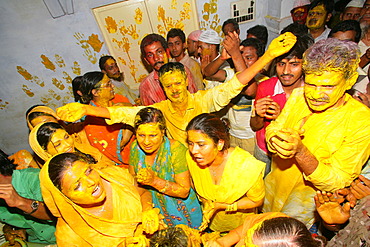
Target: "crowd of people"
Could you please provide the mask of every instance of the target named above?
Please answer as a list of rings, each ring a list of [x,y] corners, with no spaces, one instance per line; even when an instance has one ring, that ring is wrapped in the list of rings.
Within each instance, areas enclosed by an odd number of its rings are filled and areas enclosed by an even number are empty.
[[[0,150],[0,222],[5,224],[4,233],[9,243],[28,241],[45,245],[68,246],[206,246],[210,247],[237,246],[370,246],[370,89],[368,69],[370,54],[368,34],[370,30],[370,0],[345,0],[334,4],[334,0],[295,0],[291,14],[293,23],[284,28],[278,37],[269,42],[266,26],[258,25],[249,29],[243,38],[237,22],[231,18],[222,24],[223,38],[213,30],[196,30],[187,35],[180,29],[172,28],[165,37],[155,33],[146,35],[139,43],[143,58],[152,70],[140,85],[138,99],[130,92],[114,57],[102,56],[99,62],[100,71],[88,72],[73,79],[72,83],[75,102],[53,109],[43,105],[34,105],[26,111],[26,120],[29,130],[29,144],[34,153],[21,150],[9,156]]]

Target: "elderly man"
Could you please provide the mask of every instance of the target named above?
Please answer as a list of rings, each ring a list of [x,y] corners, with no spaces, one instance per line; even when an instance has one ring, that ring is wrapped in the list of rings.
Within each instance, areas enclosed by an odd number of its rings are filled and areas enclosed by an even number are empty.
[[[302,221],[310,228],[315,221],[314,213],[315,209],[313,198],[316,190],[333,191],[348,186],[361,172],[362,167],[370,155],[370,110],[364,105],[345,93],[356,82],[357,76],[356,70],[359,62],[359,52],[356,43],[329,38],[317,43],[307,50],[303,58],[303,68],[305,72],[305,83],[303,88],[294,89],[279,117],[266,128],[266,138],[269,150],[273,153],[272,168],[265,180],[266,188],[266,194],[263,212],[277,211],[285,213]]]
[[[351,0],[346,6],[344,10],[340,15],[340,19],[341,21],[348,20],[358,20],[360,16],[360,13],[362,9],[364,2],[363,0]]]
[[[184,72],[184,66],[180,63],[170,63],[163,65],[159,72],[159,77],[168,99],[159,103],[152,105],[161,110],[166,118],[167,130],[167,136],[186,144],[186,134],[185,129],[189,121],[196,116],[202,113],[216,111],[221,109],[229,103],[231,99],[238,95],[248,82],[268,63],[274,58],[286,52],[295,44],[296,38],[292,33],[285,33],[272,41],[268,49],[263,56],[252,65],[235,76],[229,81],[209,90],[201,90],[194,94],[190,94],[186,89],[188,80]],[[101,108],[76,103],[72,103],[57,109],[59,116],[64,120],[73,122],[85,115],[92,115],[106,118],[110,118],[109,123],[122,122],[133,124],[136,113],[144,107],[123,107]],[[223,43],[226,50],[236,43],[238,47],[239,43],[232,40],[228,36]],[[238,53],[239,57],[242,54]]]

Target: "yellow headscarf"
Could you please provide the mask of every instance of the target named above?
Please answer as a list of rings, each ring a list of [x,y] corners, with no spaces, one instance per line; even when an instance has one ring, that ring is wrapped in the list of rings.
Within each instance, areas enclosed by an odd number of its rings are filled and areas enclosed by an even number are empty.
[[[71,135],[74,141],[74,144],[75,148],[84,153],[92,156],[98,161],[99,165],[99,166],[103,167],[109,165],[114,165],[115,163],[111,160],[105,156],[97,149],[93,147],[88,143],[81,143],[77,141],[76,142],[75,135]],[[44,122],[35,126],[32,130],[29,135],[29,144],[32,149],[41,159],[45,161],[49,160],[52,156],[52,155],[42,148],[37,139],[37,133],[41,126],[42,126],[48,122]]]
[[[54,185],[50,179],[48,170],[49,168],[49,161],[47,161],[40,172],[40,180],[43,198],[50,211],[58,220],[56,234],[58,246],[71,246],[75,244],[79,246],[117,246],[123,242],[126,237],[132,237],[138,225],[141,221],[142,208],[140,200],[140,196],[134,184],[134,180],[127,170],[116,166],[110,166],[103,169],[95,169],[103,179],[110,183],[112,191],[111,195],[113,204],[113,219],[108,219],[93,215],[83,208],[76,204],[68,198],[57,188]]]
[[[42,160],[46,161],[53,156],[47,152],[47,151],[42,148],[37,139],[37,133],[40,127],[44,125],[46,123],[41,123],[37,125],[31,130],[31,131],[29,135],[29,144],[32,149]]]
[[[29,115],[34,112],[40,112],[48,114],[52,116],[57,120],[60,120],[60,118],[59,118],[54,110],[46,106],[36,106],[27,114],[26,119],[28,127],[31,131],[34,128],[29,120]]]

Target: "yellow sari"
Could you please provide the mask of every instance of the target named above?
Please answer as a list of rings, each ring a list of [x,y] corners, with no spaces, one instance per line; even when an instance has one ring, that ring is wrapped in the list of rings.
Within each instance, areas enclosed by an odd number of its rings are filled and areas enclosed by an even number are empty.
[[[69,246],[125,246],[125,239],[128,237],[133,237],[138,224],[141,222],[142,208],[139,194],[134,184],[134,180],[127,170],[116,166],[110,166],[100,170],[96,170],[100,175],[104,179],[110,183],[112,190],[113,214],[113,219],[107,219],[93,215],[78,205],[73,202],[57,189],[50,180],[48,172],[49,162],[46,162],[40,173],[40,179],[43,198],[47,206],[53,215],[58,218],[56,233],[55,232],[58,247]]]
[[[253,201],[258,201],[264,198],[265,192],[263,178],[265,163],[257,160],[250,154],[246,151],[238,147],[236,147],[230,155],[225,166],[220,183],[219,185],[214,184],[208,167],[206,168],[200,168],[192,159],[189,152],[187,154],[187,161],[196,192],[202,198],[216,202],[231,204],[246,196]],[[236,213],[227,213],[224,211],[218,211],[212,218],[209,226],[211,230],[220,232],[229,231],[243,224],[244,219],[247,215],[255,212],[255,209],[237,211]]]

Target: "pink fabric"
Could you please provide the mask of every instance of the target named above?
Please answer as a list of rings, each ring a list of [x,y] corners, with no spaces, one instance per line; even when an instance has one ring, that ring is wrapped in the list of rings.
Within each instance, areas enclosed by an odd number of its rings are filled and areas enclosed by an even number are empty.
[[[287,100],[286,95],[285,93],[278,94],[273,96],[275,87],[277,83],[280,83],[277,77],[274,77],[262,82],[258,85],[257,92],[254,104],[256,104],[256,101],[261,98],[267,97],[268,95],[272,96],[271,98],[276,102],[277,102],[281,109],[281,111],[284,107]],[[270,124],[270,121],[265,120],[264,123],[264,127],[256,132],[256,138],[258,147],[259,147],[267,153],[267,146],[265,138],[266,127]]]
[[[198,41],[200,36],[202,33],[202,31],[200,30],[196,30],[192,32],[191,32],[188,37],[188,39],[195,41]]]
[[[159,80],[157,71],[153,70],[141,83],[139,89],[140,98],[142,105],[146,106],[166,100],[167,98]],[[192,74],[189,69],[185,66],[185,69],[188,76],[188,90],[190,93],[194,93],[198,91]]]

